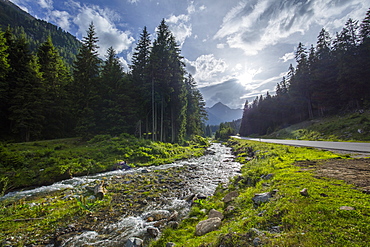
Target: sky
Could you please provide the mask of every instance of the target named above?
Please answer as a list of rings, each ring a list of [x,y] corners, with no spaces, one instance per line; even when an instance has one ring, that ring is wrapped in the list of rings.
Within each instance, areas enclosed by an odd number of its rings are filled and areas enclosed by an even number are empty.
[[[247,100],[251,103],[258,95],[274,94],[276,85],[287,72],[290,64],[295,65],[294,52],[300,41],[308,48],[316,44],[319,31],[324,27],[334,38],[336,32],[340,32],[349,18],[362,22],[370,5],[369,0],[110,0],[106,1],[100,0],[10,0],[22,9],[37,18],[45,20],[60,27],[81,40],[86,34],[89,24],[93,21],[99,41],[99,52],[102,59],[111,45],[116,51],[124,67],[127,71],[135,48],[145,25],[153,40],[159,23],[164,19],[178,42],[188,72],[193,75],[208,107],[220,102],[232,108],[242,108]]]

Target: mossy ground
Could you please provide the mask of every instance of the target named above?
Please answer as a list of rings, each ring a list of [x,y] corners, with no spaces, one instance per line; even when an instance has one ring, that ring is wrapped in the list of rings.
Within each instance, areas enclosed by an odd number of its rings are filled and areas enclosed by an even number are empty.
[[[340,180],[315,175],[314,169],[303,169],[295,164],[302,162],[336,159],[348,159],[348,156],[341,156],[330,152],[307,148],[295,147],[233,139],[230,144],[236,152],[238,162],[244,163],[241,176],[232,180],[227,189],[219,188],[213,197],[199,203],[192,208],[189,218],[183,221],[178,229],[167,229],[163,234],[161,239],[152,243],[152,246],[164,246],[168,242],[173,242],[178,246],[252,246],[257,237],[260,244],[267,246],[367,246],[370,241],[370,195],[363,193],[352,185]],[[202,236],[195,236],[195,227],[199,221],[206,219],[207,212],[212,208],[224,212],[225,216],[220,229]],[[268,202],[257,207],[252,200],[253,196],[257,193],[269,192],[275,189],[279,192]],[[226,204],[221,200],[227,193],[236,189],[240,195],[232,202]],[[300,191],[304,188],[308,188],[309,196],[301,196]],[[262,175],[273,174],[272,178],[267,180],[261,179]],[[224,210],[230,205],[235,209],[228,213]],[[351,207],[355,210],[341,210],[342,206]]]

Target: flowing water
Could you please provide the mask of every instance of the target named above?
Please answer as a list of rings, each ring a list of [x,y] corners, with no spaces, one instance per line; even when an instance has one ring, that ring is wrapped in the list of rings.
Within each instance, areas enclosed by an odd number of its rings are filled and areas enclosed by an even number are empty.
[[[55,191],[69,189],[78,190],[94,183],[98,180],[113,181],[117,176],[121,176],[140,174],[149,174],[159,170],[166,170],[179,167],[185,168],[180,175],[181,183],[174,185],[166,195],[162,195],[160,202],[151,201],[143,206],[143,209],[135,215],[123,215],[116,221],[105,225],[101,224],[93,230],[84,231],[73,234],[68,234],[60,239],[57,245],[53,244],[48,246],[124,246],[128,238],[133,237],[137,237],[145,239],[148,234],[148,229],[157,229],[160,221],[168,218],[175,213],[178,214],[179,219],[186,217],[189,211],[191,204],[188,199],[193,195],[209,196],[213,194],[218,184],[226,184],[230,177],[237,175],[240,171],[241,165],[233,160],[231,149],[215,142],[207,149],[207,154],[201,157],[180,161],[165,165],[141,168],[135,168],[125,171],[119,170],[102,173],[96,175],[74,178],[62,181],[49,186],[45,186],[30,190],[17,192],[12,192],[0,198],[0,201],[9,198],[21,198],[48,193]],[[150,216],[153,220],[149,221]]]

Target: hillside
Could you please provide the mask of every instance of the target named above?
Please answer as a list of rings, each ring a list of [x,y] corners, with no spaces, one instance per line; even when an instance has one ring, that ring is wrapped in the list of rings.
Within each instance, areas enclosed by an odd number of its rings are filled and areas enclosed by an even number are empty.
[[[340,140],[347,141],[370,141],[370,111],[366,111],[364,112],[358,112],[340,115],[336,115],[324,118],[318,118],[306,121],[284,128],[263,137],[271,138],[288,139],[320,140],[331,140],[336,141]]]
[[[66,60],[67,64],[72,64],[75,59],[75,55],[77,54],[81,43],[71,34],[52,24],[42,20],[37,19],[30,15],[8,0],[0,0],[0,29],[4,31],[6,30],[8,26],[12,28],[16,34],[20,34],[23,29],[30,41],[30,46],[31,50],[36,50],[40,44],[46,40],[49,34],[52,38],[54,44],[58,49],[61,56]]]
[[[242,116],[242,109],[232,109],[220,102],[209,108],[205,108],[208,114],[208,119],[207,124],[212,125],[218,125],[223,122],[231,122],[231,121],[240,119]]]

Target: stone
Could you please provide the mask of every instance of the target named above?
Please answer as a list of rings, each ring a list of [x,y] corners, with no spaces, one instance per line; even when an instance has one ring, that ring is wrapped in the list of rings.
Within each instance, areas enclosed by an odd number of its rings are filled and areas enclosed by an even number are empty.
[[[344,210],[348,211],[355,210],[355,208],[350,206],[342,206],[341,205],[340,210]]]
[[[235,210],[235,207],[230,205],[229,206],[228,205],[224,211],[227,213],[229,213]]]
[[[214,209],[211,209],[208,215],[208,218],[215,218],[217,217],[221,219],[222,220],[224,219],[224,215],[220,212]]]
[[[255,194],[255,195],[252,199],[255,204],[256,206],[257,204],[257,206],[261,204],[261,203],[268,202],[273,195],[278,191],[276,190],[272,190],[274,191],[268,192]]]
[[[258,237],[257,237],[253,239],[253,246],[257,246],[261,244],[261,239]]]
[[[217,230],[221,225],[221,219],[217,217],[216,218],[212,218],[202,221],[199,222],[196,227],[195,235],[197,236],[201,236],[206,234],[207,233]]]
[[[133,237],[129,238],[126,242],[125,247],[143,247],[143,240],[138,238]]]
[[[179,225],[179,222],[175,221],[171,221],[167,223],[167,226],[173,229],[177,229]]]
[[[176,244],[172,242],[168,242],[166,245],[166,247],[174,247],[175,245]]]
[[[271,179],[274,175],[275,174],[270,174],[266,175],[263,175],[261,178],[265,180],[267,180]]]
[[[168,221],[173,221],[177,220],[179,213],[176,211],[175,211],[169,216]]]
[[[308,191],[308,190],[309,189],[305,188],[301,190],[300,193],[302,196],[309,196]]]
[[[228,203],[232,201],[237,197],[239,196],[239,193],[237,191],[233,191],[229,193],[223,198],[223,201],[226,203]]]
[[[160,234],[160,232],[158,228],[154,227],[148,227],[147,229],[147,233],[148,233],[150,237],[155,238]]]

